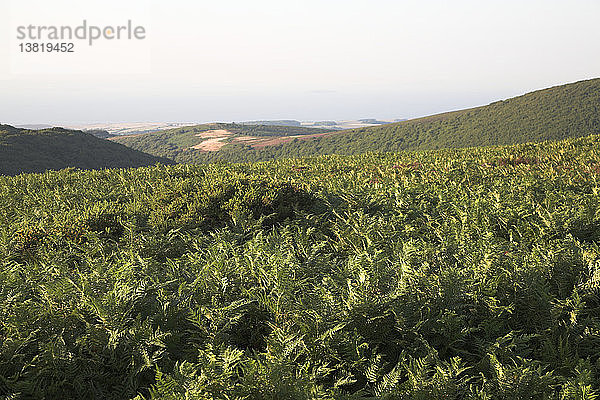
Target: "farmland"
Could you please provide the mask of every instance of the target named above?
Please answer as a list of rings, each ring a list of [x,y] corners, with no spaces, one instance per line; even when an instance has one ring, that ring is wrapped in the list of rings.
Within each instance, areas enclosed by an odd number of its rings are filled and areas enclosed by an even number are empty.
[[[199,399],[592,399],[600,390],[600,136],[498,147],[289,159],[263,163],[160,166],[105,171],[62,171],[0,178],[0,395],[10,398]]]
[[[279,145],[298,140],[302,141],[322,136],[335,134],[335,130],[299,126],[271,125],[253,125],[230,123],[213,123],[200,125],[184,127],[136,135],[118,136],[112,137],[111,140],[134,149],[155,155],[159,155],[180,163],[200,163],[210,161],[218,161],[223,159],[222,154],[234,152],[244,153],[249,150]],[[244,161],[238,157],[235,161]]]

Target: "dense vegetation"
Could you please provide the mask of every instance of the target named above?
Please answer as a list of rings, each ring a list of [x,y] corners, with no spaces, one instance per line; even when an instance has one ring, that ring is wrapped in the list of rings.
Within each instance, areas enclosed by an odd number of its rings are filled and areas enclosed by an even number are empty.
[[[534,141],[557,140],[600,133],[600,78],[534,92],[504,101],[500,101],[486,106],[392,124],[346,131],[342,133],[310,139],[296,139],[292,142],[261,148],[255,148],[240,144],[225,146],[218,152],[203,152],[198,150],[182,153],[175,159],[180,162],[199,163],[219,161],[259,161],[293,157],[303,157],[327,154],[356,154],[372,151],[380,152],[424,149],[457,148],[475,146],[508,145]],[[120,142],[139,150],[162,156],[173,156],[165,150],[165,146],[152,135],[141,137],[135,140],[124,140]]]
[[[224,157],[190,148],[204,141],[196,135],[204,132],[218,130],[225,130],[233,134],[226,140],[230,142],[237,137],[243,136],[262,137],[280,137],[306,135],[330,132],[329,129],[310,128],[293,126],[261,125],[250,125],[230,123],[214,123],[160,131],[147,134],[119,137],[112,140],[137,150],[163,157],[167,157],[178,162],[206,162],[215,157],[216,161]],[[245,149],[251,149],[249,145],[239,144],[232,144],[225,146],[228,153],[232,151],[236,153]]]
[[[42,172],[48,170],[57,170],[71,167],[85,169],[94,169],[147,166],[159,163],[172,164],[171,160],[155,157],[130,148],[95,137],[92,134],[59,128],[36,130],[19,129],[8,125],[0,125],[0,175],[14,175],[22,173]]]
[[[6,398],[199,399],[593,399],[600,389],[600,136],[558,142],[478,149],[327,157],[242,165],[160,166],[126,170],[53,172],[0,178],[0,392]]]
[[[84,131],[85,132],[102,139],[107,139],[117,136],[105,130],[99,129],[93,129]]]

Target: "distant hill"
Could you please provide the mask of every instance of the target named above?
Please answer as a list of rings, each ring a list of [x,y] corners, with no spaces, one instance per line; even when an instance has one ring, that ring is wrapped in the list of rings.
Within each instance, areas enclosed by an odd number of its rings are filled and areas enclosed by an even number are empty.
[[[24,173],[42,172],[48,170],[57,170],[70,167],[85,169],[121,168],[146,166],[161,163],[173,163],[172,161],[147,154],[110,141],[98,138],[88,133],[60,128],[37,130],[20,129],[9,125],[0,125],[0,175],[13,175]]]
[[[564,139],[600,133],[600,79],[593,79],[537,91],[521,96],[479,107],[395,123],[336,132],[332,134],[303,136],[281,141],[272,141],[266,145],[256,146],[233,143],[221,147],[218,152],[206,152],[194,150],[180,155],[177,161],[190,163],[220,161],[260,161],[281,158],[310,156],[328,154],[354,154],[372,151],[382,152],[423,149],[454,148],[478,146],[503,145]],[[138,140],[118,140],[124,144],[158,155],[165,155],[164,146],[150,143],[156,137],[150,135]]]
[[[113,137],[109,139],[137,150],[163,157],[167,157],[178,162],[187,163],[202,163],[220,160],[223,154],[232,152],[236,154],[231,159],[240,160],[237,155],[243,154],[252,149],[264,148],[291,141],[300,138],[316,137],[333,133],[331,129],[325,129],[295,126],[261,125],[252,125],[232,123],[213,123],[161,131],[145,134]]]

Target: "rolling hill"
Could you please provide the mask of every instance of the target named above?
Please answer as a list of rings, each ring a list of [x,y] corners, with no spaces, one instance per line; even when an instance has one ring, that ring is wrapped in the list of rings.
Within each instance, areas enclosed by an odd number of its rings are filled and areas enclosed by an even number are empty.
[[[43,172],[47,170],[58,170],[70,167],[85,169],[123,168],[147,166],[159,163],[174,164],[171,160],[161,158],[128,148],[120,144],[101,139],[87,133],[59,128],[36,130],[19,129],[8,125],[0,125],[0,175],[14,175],[25,173]]]
[[[485,106],[384,125],[343,131],[321,135],[306,135],[271,142],[261,147],[239,141],[226,143],[216,151],[207,151],[200,149],[185,150],[185,146],[165,138],[183,134],[190,139],[199,127],[156,133],[129,138],[119,138],[115,140],[130,147],[153,154],[173,158],[179,162],[202,163],[222,160],[235,162],[246,161],[259,161],[282,158],[310,156],[328,154],[356,154],[371,151],[378,152],[516,144],[585,136],[600,132],[600,79],[593,79],[537,91]]]
[[[163,157],[167,157],[180,163],[204,163],[223,159],[223,154],[235,153],[236,155],[224,159],[239,161],[243,161],[242,155],[250,150],[276,146],[300,138],[306,139],[336,133],[331,129],[314,128],[284,125],[257,125],[230,123],[213,123],[161,131],[145,134],[112,137],[111,140],[137,150]]]

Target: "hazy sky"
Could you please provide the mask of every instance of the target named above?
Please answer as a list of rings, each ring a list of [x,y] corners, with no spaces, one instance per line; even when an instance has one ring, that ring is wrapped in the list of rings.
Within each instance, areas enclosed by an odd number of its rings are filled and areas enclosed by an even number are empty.
[[[354,0],[168,0],[0,0],[0,122],[10,123],[167,122],[231,121],[285,118],[307,120],[374,118],[406,118],[483,104],[549,86],[600,76],[599,26],[600,0],[454,0],[450,1]],[[92,46],[80,40],[72,54],[20,54],[16,28],[22,25],[80,25],[84,19],[99,26],[118,25],[131,21],[146,28],[145,40],[100,41]]]

